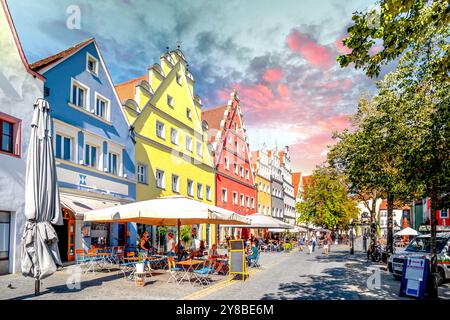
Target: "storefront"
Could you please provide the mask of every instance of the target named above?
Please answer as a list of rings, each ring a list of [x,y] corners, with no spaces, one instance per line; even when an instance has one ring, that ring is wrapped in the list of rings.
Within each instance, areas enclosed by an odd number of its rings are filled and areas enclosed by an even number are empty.
[[[0,275],[9,273],[10,245],[10,236],[11,220],[11,216],[10,212],[4,211],[0,211]]]

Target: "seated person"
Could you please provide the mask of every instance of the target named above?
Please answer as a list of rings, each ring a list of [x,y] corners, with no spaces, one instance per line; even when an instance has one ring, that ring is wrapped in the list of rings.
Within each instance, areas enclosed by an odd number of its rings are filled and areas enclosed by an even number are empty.
[[[185,250],[184,245],[182,240],[180,240],[176,247],[176,252],[178,261],[180,261],[184,259],[188,256],[188,252]]]
[[[148,236],[148,232],[146,230],[142,235],[140,239],[139,247],[139,251],[145,254],[154,254],[155,250],[153,246],[150,243]]]
[[[255,242],[252,242],[252,249],[251,254],[246,257],[248,265],[250,265],[252,261],[256,260],[259,254],[257,246],[256,246]]]
[[[219,258],[223,258],[223,256],[219,255],[217,249],[217,245],[215,244],[214,243],[209,251],[208,258],[208,260],[209,264],[213,266],[213,268],[216,272],[216,274],[221,273],[219,272],[223,271],[225,264],[223,261],[219,262],[216,260]]]
[[[199,246],[200,247],[196,250],[191,250],[190,255],[190,259],[192,259],[196,257],[203,257],[204,255],[204,253],[203,253],[206,248],[205,249],[205,244],[203,240],[201,240]]]

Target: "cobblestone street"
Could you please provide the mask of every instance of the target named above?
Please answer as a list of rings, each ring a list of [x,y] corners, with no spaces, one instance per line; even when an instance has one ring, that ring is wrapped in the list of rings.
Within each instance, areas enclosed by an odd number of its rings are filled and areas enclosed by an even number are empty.
[[[187,283],[179,285],[167,282],[169,274],[161,270],[153,277],[147,279],[146,287],[136,287],[133,281],[126,280],[115,272],[108,273],[82,274],[79,288],[69,289],[66,283],[75,266],[68,267],[42,282],[42,294],[38,297],[34,297],[34,281],[18,275],[0,276],[0,299],[49,299],[53,300],[66,299],[112,299],[116,300],[163,299],[205,299],[209,300],[228,299],[232,300],[309,299],[321,300],[326,299],[339,300],[358,299],[399,299],[398,294],[400,283],[392,278],[380,265],[376,265],[366,262],[362,253],[350,254],[347,246],[334,246],[328,256],[323,255],[321,248],[311,255],[297,249],[289,253],[278,252],[261,254],[261,269],[250,269],[250,277],[246,282],[236,281],[228,282],[226,276],[213,276],[213,283],[206,287],[192,286]],[[372,282],[372,289],[367,288],[367,280],[374,273],[368,267],[380,269],[380,288],[376,282]],[[440,287],[440,298],[450,299],[450,283]]]

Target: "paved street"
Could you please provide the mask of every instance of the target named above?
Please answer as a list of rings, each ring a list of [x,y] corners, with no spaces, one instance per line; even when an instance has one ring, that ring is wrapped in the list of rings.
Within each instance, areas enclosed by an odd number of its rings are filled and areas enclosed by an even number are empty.
[[[384,270],[380,270],[380,288],[368,289],[367,280],[371,274],[367,268],[375,265],[366,262],[362,253],[350,254],[347,246],[333,246],[329,256],[323,256],[321,248],[311,255],[296,250],[289,253],[262,253],[260,261],[262,268],[250,270],[250,278],[244,283],[240,281],[227,282],[227,277],[221,276],[213,276],[214,283],[205,288],[191,286],[186,283],[181,285],[167,284],[169,274],[162,271],[149,280],[145,287],[136,287],[133,282],[117,276],[116,272],[81,275],[81,284],[79,288],[70,289],[65,285],[73,267],[68,268],[43,281],[42,295],[37,298],[33,296],[34,285],[32,279],[27,279],[19,275],[8,275],[0,277],[0,299],[50,299],[54,300],[63,299],[118,299],[228,299],[233,300],[260,299],[264,300],[277,299],[330,299],[334,300],[363,299],[399,299],[398,292],[400,283],[396,281]],[[450,300],[450,283],[440,288],[440,297]]]

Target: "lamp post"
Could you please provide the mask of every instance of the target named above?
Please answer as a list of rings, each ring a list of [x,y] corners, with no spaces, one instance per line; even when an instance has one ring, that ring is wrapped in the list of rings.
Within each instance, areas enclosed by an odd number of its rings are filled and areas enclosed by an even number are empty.
[[[353,228],[354,230],[353,222],[353,218],[350,222],[351,231],[350,232],[350,237],[351,243],[350,254],[354,255],[354,233]]]

